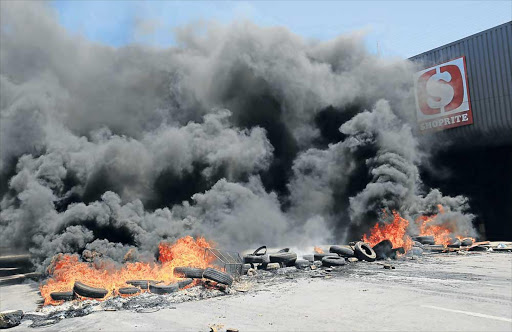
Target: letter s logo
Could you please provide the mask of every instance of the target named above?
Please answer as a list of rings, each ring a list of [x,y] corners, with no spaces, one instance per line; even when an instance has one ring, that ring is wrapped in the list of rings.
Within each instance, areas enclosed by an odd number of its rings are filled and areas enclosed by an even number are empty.
[[[418,78],[417,85],[417,98],[419,108],[424,115],[433,115],[441,113],[441,111],[448,112],[460,107],[463,101],[464,95],[464,90],[462,74],[457,65],[445,65],[426,71]]]
[[[429,95],[427,91],[427,84],[431,77],[437,73],[435,68],[422,74],[418,79],[417,92],[417,96],[421,112],[427,115],[432,115],[436,114],[440,112],[440,108],[434,109],[436,108],[431,108],[428,104]]]
[[[463,83],[462,74],[458,66],[454,65],[441,66],[440,71],[442,73],[449,73],[451,77],[451,80],[447,81],[453,90],[453,97],[449,100],[451,100],[448,104],[444,105],[445,111],[446,112],[456,109],[462,104],[464,95],[464,88]]]

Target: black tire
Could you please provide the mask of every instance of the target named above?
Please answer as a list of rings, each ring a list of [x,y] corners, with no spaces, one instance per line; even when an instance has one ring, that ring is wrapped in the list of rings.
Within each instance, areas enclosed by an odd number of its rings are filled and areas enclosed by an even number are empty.
[[[314,256],[314,261],[323,261],[321,260],[325,257],[339,257],[338,254],[334,253],[315,253]]]
[[[435,241],[434,236],[418,236],[414,238],[414,240],[420,242],[421,244],[425,244],[434,245],[435,243]]]
[[[308,255],[303,255],[303,259],[308,261],[312,263],[314,262],[314,255],[310,254],[306,254]]]
[[[262,246],[260,247],[254,251],[252,255],[259,256],[265,255],[267,251],[267,247],[266,246]],[[264,250],[264,252],[261,252],[261,250]]]
[[[389,240],[383,240],[375,245],[372,249],[375,251],[377,260],[385,259],[389,257],[395,256],[396,258],[396,253],[393,252],[393,245],[391,241]]]
[[[325,266],[329,267],[334,266],[342,266],[346,264],[345,260],[343,257],[335,256],[327,256],[322,259],[322,265]]]
[[[172,293],[178,291],[179,287],[178,283],[172,283],[174,284],[166,285],[156,285],[150,284],[149,286],[150,293],[162,295]]]
[[[469,248],[468,250],[471,251],[487,251],[487,247],[478,245],[479,246],[474,246]]]
[[[178,283],[179,288],[181,289],[187,286],[193,282],[193,279],[191,278],[186,278],[188,279],[180,280]]]
[[[371,248],[369,244],[362,242],[357,242],[355,245],[354,249],[355,257],[356,257],[360,260],[364,260],[370,262],[372,262],[376,260],[376,255],[375,251]]]
[[[183,267],[176,267],[173,272],[175,276],[183,278],[202,278],[203,273],[204,269],[199,268]]]
[[[131,285],[135,287],[139,287],[142,289],[148,289],[149,285],[153,283],[156,283],[156,281],[152,280],[129,280],[124,283]]]
[[[57,301],[70,301],[74,299],[75,297],[75,295],[73,291],[70,291],[66,292],[52,292],[50,295],[51,299]]]
[[[448,246],[448,247],[453,248],[460,248],[461,244],[461,241],[457,238],[451,240],[449,245]]]
[[[251,264],[256,264],[263,263],[263,262],[265,255],[260,255],[248,254],[250,255],[245,255],[243,259],[244,261],[244,263]]]
[[[118,290],[119,294],[126,295],[131,295],[138,294],[141,290],[140,288],[134,287],[123,287]]]
[[[207,279],[223,284],[230,286],[231,286],[233,282],[233,278],[228,274],[217,270],[212,268],[208,268],[206,269],[205,269],[203,274],[203,278]]]
[[[290,248],[284,248],[278,251],[276,252],[279,253],[289,252]]]
[[[334,245],[330,247],[330,253],[336,253],[338,256],[343,257],[353,257],[354,255],[354,251],[351,249],[346,247]]]
[[[76,281],[73,288],[73,291],[77,294],[84,297],[95,298],[102,298],[106,296],[108,292],[106,289],[100,288],[91,287],[84,284],[80,282]]]
[[[304,269],[311,266],[312,263],[310,261],[302,259],[297,259],[295,262],[295,267],[298,269]]]
[[[461,246],[471,246],[473,244],[473,240],[470,238],[464,238],[461,242]]]
[[[280,253],[270,254],[269,256],[270,262],[275,263],[279,263],[286,266],[293,266],[296,260],[297,260],[297,256],[296,253],[290,252],[282,252]]]

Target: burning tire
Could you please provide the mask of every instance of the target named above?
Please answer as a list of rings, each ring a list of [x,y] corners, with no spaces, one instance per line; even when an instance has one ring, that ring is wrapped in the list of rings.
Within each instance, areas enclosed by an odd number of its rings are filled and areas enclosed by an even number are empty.
[[[327,267],[336,266],[342,266],[346,264],[345,260],[343,257],[335,256],[327,256],[322,259],[322,265]]]
[[[433,236],[417,236],[417,237],[413,239],[421,243],[422,244],[434,245],[435,244],[435,240]]]
[[[461,241],[457,238],[451,240],[449,245],[448,246],[448,247],[453,248],[460,248],[461,244]]]
[[[74,285],[73,291],[77,294],[84,297],[93,298],[102,298],[106,296],[108,292],[106,289],[100,288],[91,287],[77,281]]]
[[[203,274],[203,278],[207,279],[223,284],[230,286],[232,285],[233,279],[229,274],[222,272],[212,268],[209,268],[205,269]]]
[[[354,251],[351,249],[346,247],[334,245],[329,248],[330,253],[334,253],[342,257],[353,257],[354,255]]]
[[[187,286],[193,282],[193,279],[192,278],[189,278],[182,280],[178,282],[178,285],[180,289],[181,289]]]
[[[364,260],[370,262],[372,262],[376,260],[376,255],[375,251],[371,248],[369,244],[362,242],[358,242],[355,244],[354,251],[355,257],[356,257],[360,260]]]
[[[52,292],[50,295],[51,299],[55,301],[70,301],[74,299],[75,297],[75,295],[73,291],[70,291],[66,292]]]
[[[138,293],[141,291],[140,288],[134,287],[123,287],[125,288],[121,288],[118,290],[119,294],[124,295],[133,295]]]
[[[154,285],[150,284],[149,287],[150,292],[154,294],[157,294],[162,295],[172,293],[178,291],[179,288],[178,283],[173,283],[175,284],[165,285]]]
[[[295,267],[298,269],[304,269],[310,267],[312,263],[310,261],[303,259],[299,259],[295,261]]]
[[[385,259],[392,256],[394,254],[392,242],[389,240],[383,240],[375,245],[372,249],[375,251],[376,255],[376,259]]]
[[[461,241],[461,245],[464,246],[471,246],[473,244],[473,240],[470,238],[465,238]]]
[[[337,253],[315,253],[314,256],[314,261],[323,261],[321,260],[325,257],[339,257]]]
[[[158,283],[156,281],[152,280],[129,280],[125,283],[135,287],[139,287],[147,290],[150,284],[154,283]]]
[[[290,252],[280,252],[282,253],[277,253],[269,255],[270,262],[275,263],[279,263],[286,266],[293,266],[296,260],[297,260],[297,256],[296,253]]]
[[[202,278],[203,272],[204,274],[204,269],[199,268],[183,267],[176,267],[173,272],[175,276],[179,277],[190,278]]]

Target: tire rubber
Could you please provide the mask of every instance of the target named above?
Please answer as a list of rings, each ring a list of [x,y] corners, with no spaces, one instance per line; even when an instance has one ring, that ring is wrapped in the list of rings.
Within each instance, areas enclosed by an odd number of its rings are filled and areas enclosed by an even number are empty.
[[[335,256],[327,256],[322,259],[322,265],[325,266],[329,267],[334,266],[342,266],[346,264],[345,260],[343,257]]]
[[[176,267],[173,272],[175,276],[187,278],[202,278],[203,273],[204,269],[199,268],[185,267]]]
[[[331,257],[335,256],[339,257],[339,255],[335,253],[315,253],[314,256],[314,261],[323,261],[321,260],[325,257],[331,256]]]
[[[149,286],[150,293],[162,295],[172,293],[178,291],[179,287],[178,283],[172,283],[174,284],[166,285],[156,285],[150,284]]]
[[[280,253],[270,254],[269,256],[270,262],[275,263],[280,263],[286,266],[293,266],[296,260],[297,260],[297,256],[296,253],[290,252],[282,252]]]
[[[207,279],[223,284],[230,286],[233,282],[233,278],[228,274],[217,270],[212,268],[209,268],[205,269],[203,274],[203,278]]]
[[[354,255],[354,251],[351,249],[346,247],[334,245],[330,247],[330,253],[335,253],[339,255],[337,256],[344,257],[353,257]]]
[[[86,285],[80,282],[76,281],[73,288],[73,291],[77,294],[84,297],[95,298],[102,298],[106,296],[108,292],[106,289],[101,288],[97,288]]]
[[[354,251],[355,255],[359,260],[364,260],[370,262],[372,262],[376,260],[376,255],[375,251],[371,248],[369,244],[362,242],[357,242],[354,247]]]
[[[49,296],[53,299],[51,300],[59,301],[63,300],[66,301],[70,301],[74,299],[75,297],[75,295],[73,291],[70,291],[66,292],[52,292]]]
[[[119,294],[126,295],[132,295],[137,294],[141,291],[140,288],[134,287],[124,287],[119,289],[118,290]]]

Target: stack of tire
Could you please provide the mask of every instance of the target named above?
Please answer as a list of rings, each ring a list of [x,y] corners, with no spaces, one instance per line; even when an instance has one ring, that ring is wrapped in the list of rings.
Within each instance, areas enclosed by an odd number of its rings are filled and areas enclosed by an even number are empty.
[[[271,263],[277,263],[282,267],[288,267],[295,266],[295,262],[297,261],[297,254],[289,251],[289,248],[284,248],[273,254],[269,254],[269,259]]]
[[[355,257],[359,260],[373,262],[376,258],[376,253],[368,243],[362,242],[357,242],[353,247],[333,245],[329,248],[330,253],[322,254],[315,254],[315,260],[321,259],[322,265],[327,266],[338,266],[345,265],[346,261],[345,260],[346,258]],[[333,258],[332,254],[336,254],[338,257]]]
[[[268,264],[270,261],[269,255],[267,253],[267,248],[266,246],[262,246],[257,249],[251,254],[245,255],[243,259],[244,263],[245,264],[249,264],[251,268],[255,268],[266,269]]]
[[[285,248],[271,254],[267,254],[267,246],[262,246],[257,249],[251,254],[245,255],[243,259],[245,264],[249,264],[251,268],[266,269],[270,263],[279,264],[279,267],[288,267],[295,266],[297,259],[297,254],[293,252],[290,252],[289,248]],[[298,265],[302,267],[305,263],[301,261]]]

